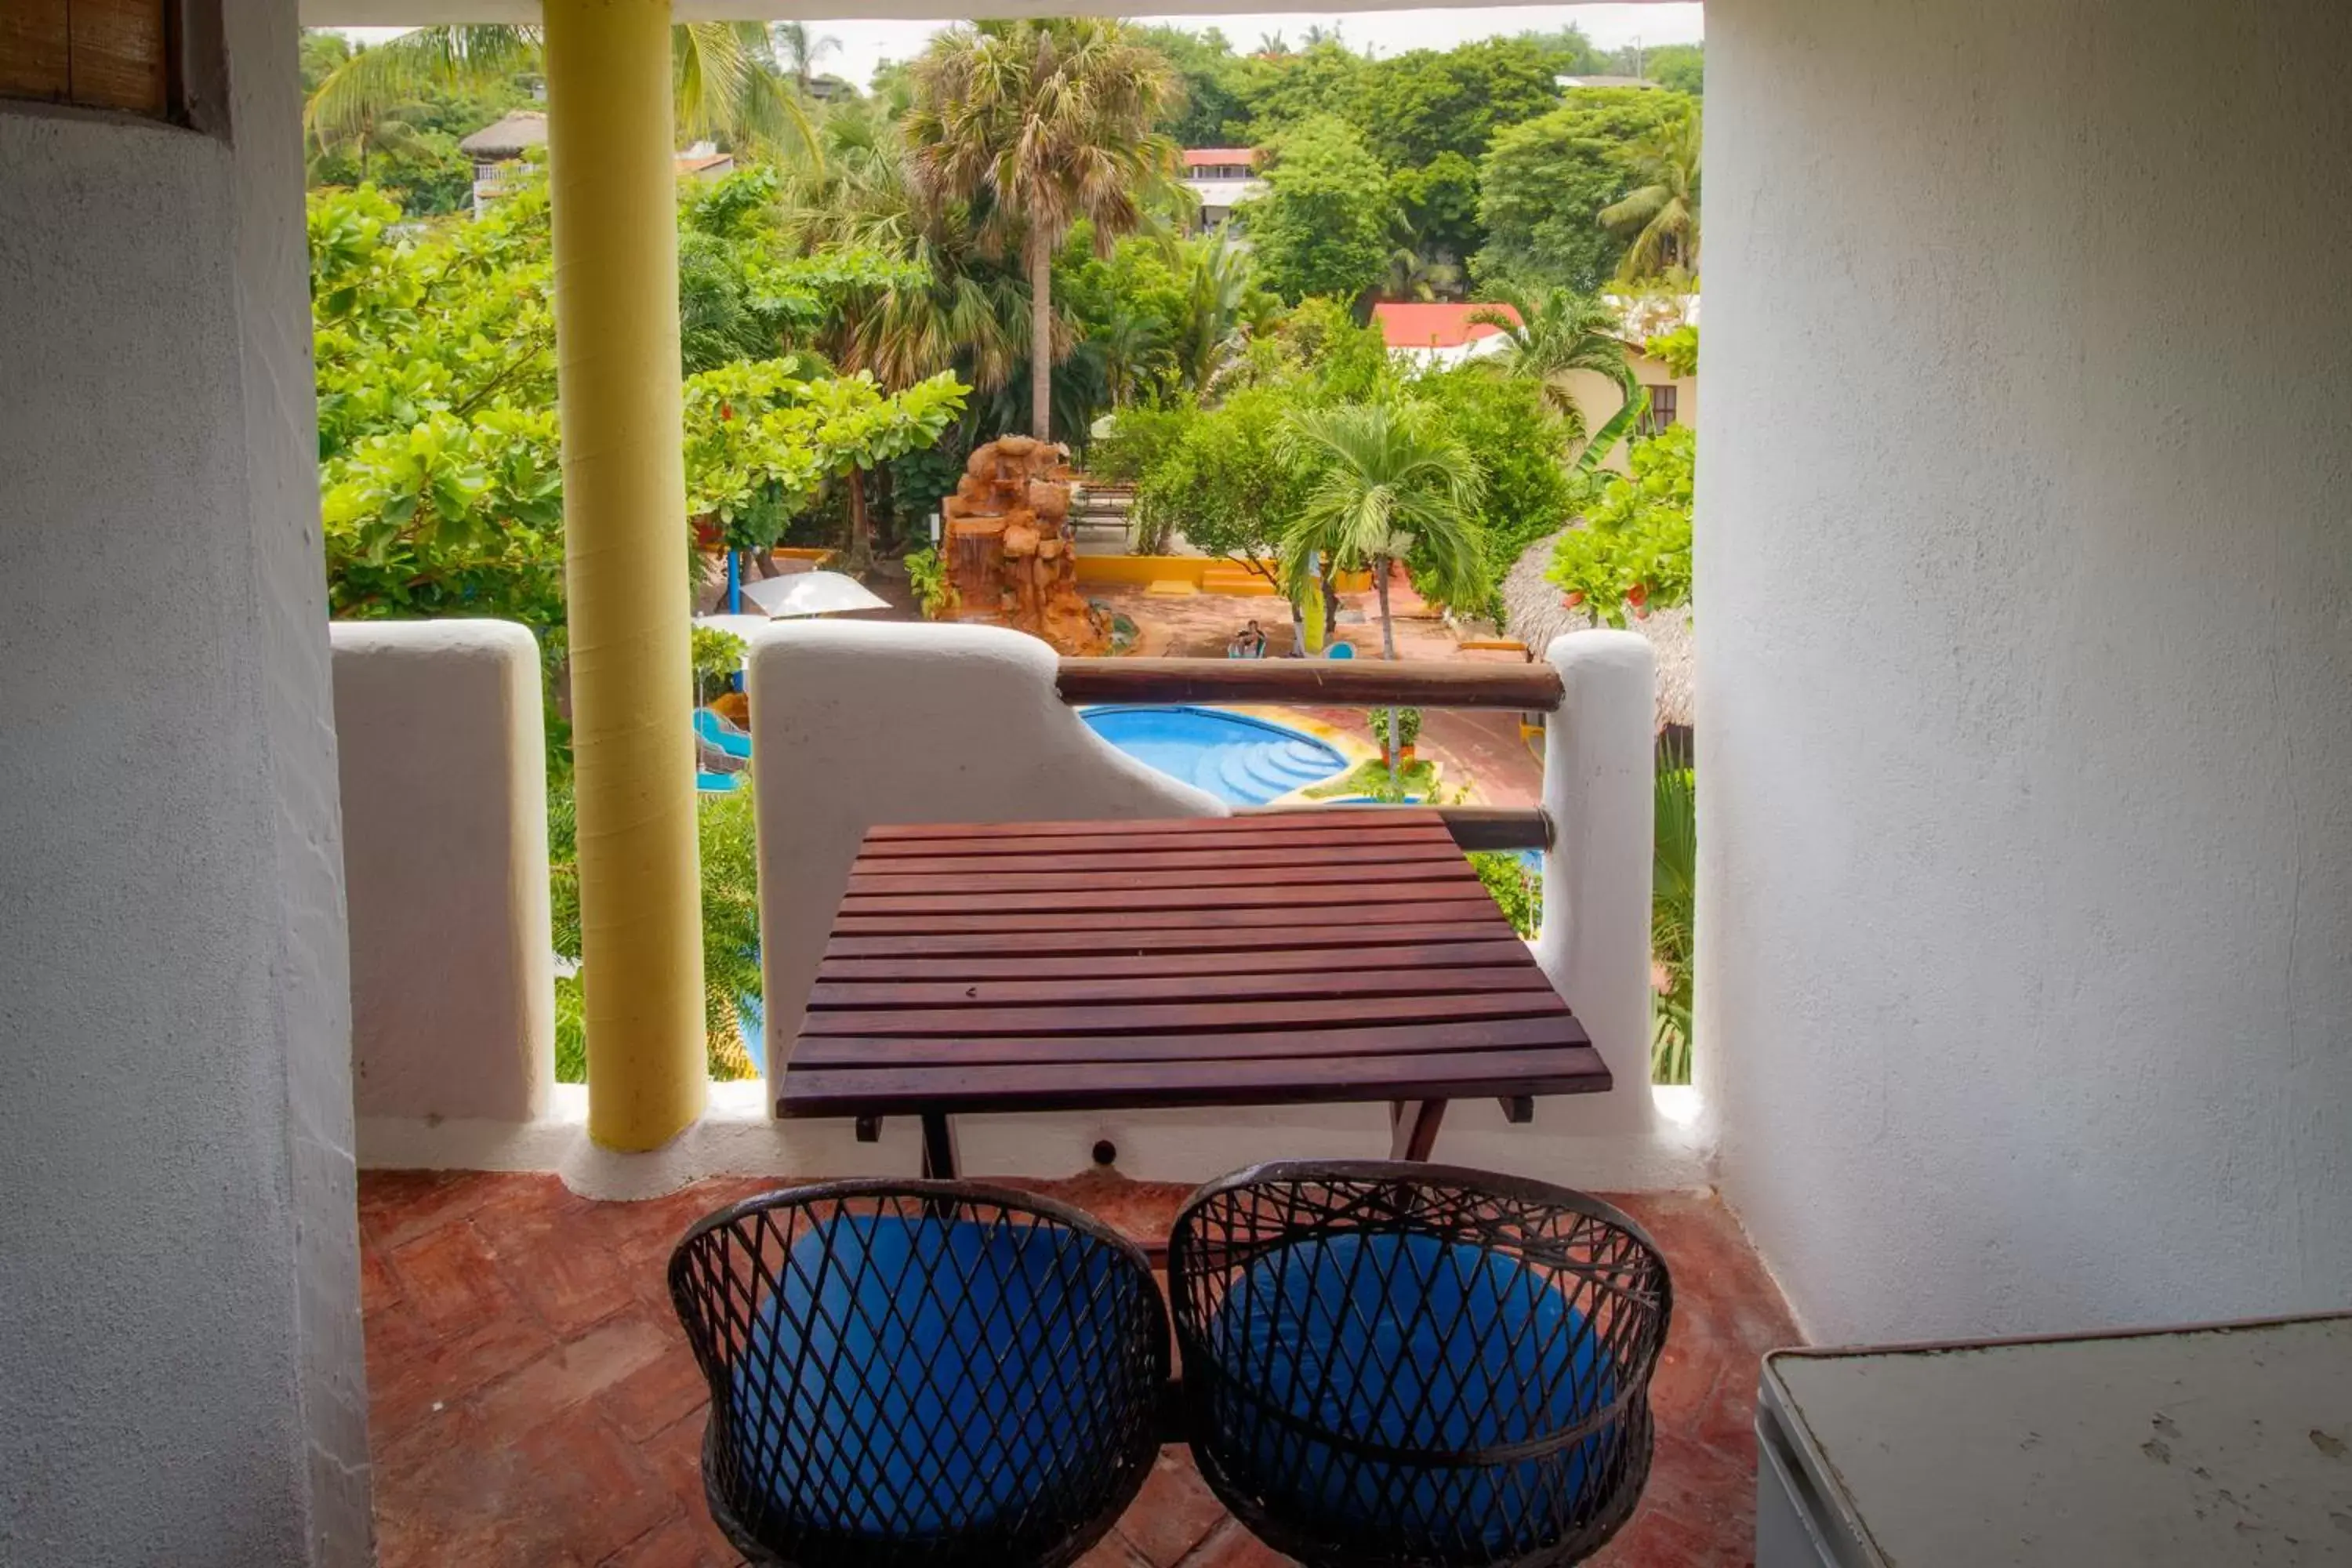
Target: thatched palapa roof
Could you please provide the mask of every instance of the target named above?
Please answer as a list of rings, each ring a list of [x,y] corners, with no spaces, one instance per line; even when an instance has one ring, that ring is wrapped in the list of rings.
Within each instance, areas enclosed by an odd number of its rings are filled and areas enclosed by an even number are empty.
[[[1562,605],[1560,588],[1545,579],[1559,535],[1552,535],[1528,546],[1507,574],[1501,591],[1505,615],[1505,633],[1539,653],[1559,635],[1591,628],[1590,616]],[[1693,722],[1695,651],[1688,607],[1654,610],[1646,620],[1629,620],[1629,627],[1652,642],[1656,662],[1656,722],[1661,731],[1669,724],[1687,726]]]
[[[478,159],[496,161],[520,158],[530,150],[546,146],[548,140],[546,115],[541,111],[516,110],[460,140],[459,151]]]

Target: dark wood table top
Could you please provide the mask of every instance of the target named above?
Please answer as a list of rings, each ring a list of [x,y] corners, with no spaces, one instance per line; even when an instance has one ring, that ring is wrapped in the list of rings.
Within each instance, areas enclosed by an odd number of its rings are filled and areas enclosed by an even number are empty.
[[[860,848],[781,1086],[779,1115],[800,1117],[1525,1097],[1606,1090],[1612,1079],[1586,1034],[1503,917],[1435,812],[1389,807],[1239,817],[872,827]]]

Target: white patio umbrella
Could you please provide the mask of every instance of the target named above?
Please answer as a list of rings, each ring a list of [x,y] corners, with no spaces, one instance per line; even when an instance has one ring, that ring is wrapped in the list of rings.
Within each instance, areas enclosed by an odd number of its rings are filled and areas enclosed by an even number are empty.
[[[694,625],[725,632],[749,642],[754,634],[771,624],[770,618],[762,615],[730,615],[721,613],[694,616]]]
[[[888,608],[888,603],[844,574],[822,571],[811,571],[741,584],[741,598],[755,604],[772,618],[791,618]]]

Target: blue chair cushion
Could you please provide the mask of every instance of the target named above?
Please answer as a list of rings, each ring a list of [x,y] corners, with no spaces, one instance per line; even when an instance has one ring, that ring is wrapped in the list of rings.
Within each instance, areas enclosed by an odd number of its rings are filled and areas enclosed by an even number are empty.
[[[1118,1283],[1105,1289],[1118,1255],[1092,1238],[1055,1226],[851,1214],[816,1225],[792,1247],[774,1293],[758,1310],[734,1376],[733,1436],[750,1484],[800,1528],[890,1537],[925,1536],[1011,1521],[1108,1446],[1125,1412],[1108,1407],[1098,1370],[1124,1352]]]
[[[1225,1375],[1309,1431],[1270,1418],[1241,1419],[1220,1454],[1276,1516],[1293,1514],[1316,1535],[1352,1534],[1444,1561],[1473,1543],[1488,1559],[1531,1552],[1563,1534],[1572,1500],[1617,1434],[1606,1428],[1552,1456],[1474,1466],[1359,1456],[1328,1437],[1443,1457],[1559,1436],[1600,1411],[1616,1397],[1615,1363],[1580,1312],[1547,1275],[1513,1257],[1423,1233],[1370,1232],[1307,1238],[1276,1249],[1244,1271],[1208,1323],[1210,1347]]]

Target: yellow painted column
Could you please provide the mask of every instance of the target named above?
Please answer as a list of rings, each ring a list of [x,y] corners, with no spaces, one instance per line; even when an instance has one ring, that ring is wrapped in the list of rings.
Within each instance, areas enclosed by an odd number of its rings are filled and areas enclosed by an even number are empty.
[[[543,0],[572,705],[591,1138],[606,1147],[640,1151],[663,1144],[698,1118],[707,1094],[684,506],[669,5],[667,0]]]

